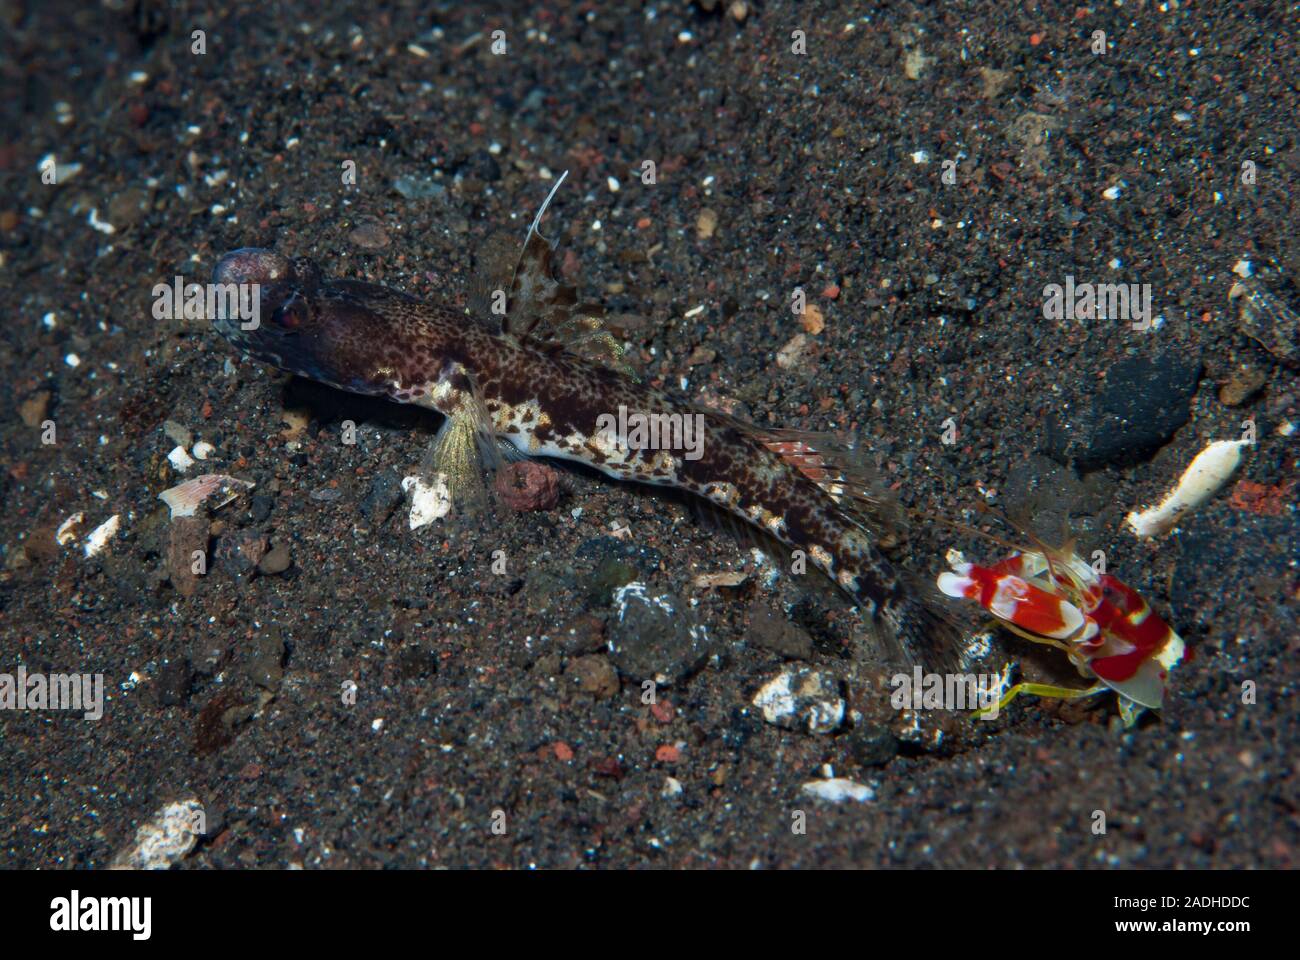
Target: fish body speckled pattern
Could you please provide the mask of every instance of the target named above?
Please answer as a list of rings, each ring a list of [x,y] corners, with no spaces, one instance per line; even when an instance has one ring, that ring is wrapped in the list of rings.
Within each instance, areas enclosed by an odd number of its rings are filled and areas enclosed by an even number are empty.
[[[324,278],[312,263],[259,248],[242,248],[224,256],[215,269],[214,283],[258,283],[260,322],[248,331],[236,320],[214,319],[214,327],[241,351],[285,371],[344,390],[432,408],[448,417],[434,448],[481,450],[491,458],[497,437],[506,440],[522,454],[582,462],[613,478],[688,490],[801,554],[856,602],[888,656],[939,670],[957,663],[957,631],[880,551],[872,522],[808,469],[810,444],[800,443],[803,459],[786,454],[792,444],[766,442],[762,429],[673,397],[607,365],[577,355],[558,342],[512,331],[508,322],[495,331],[475,317],[376,284]],[[549,277],[549,244],[535,232],[536,220],[515,272],[510,311],[529,312],[566,306]],[[653,449],[601,428],[620,409],[647,416],[691,418],[701,431],[693,450]],[[447,442],[459,432],[467,438],[459,444]]]

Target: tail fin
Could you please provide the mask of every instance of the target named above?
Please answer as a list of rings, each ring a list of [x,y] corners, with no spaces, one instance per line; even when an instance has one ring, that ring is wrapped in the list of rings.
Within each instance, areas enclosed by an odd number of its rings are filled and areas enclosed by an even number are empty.
[[[931,596],[930,584],[910,577],[900,584],[900,589],[882,607],[878,615],[881,621],[879,632],[885,648],[895,658],[934,672],[959,672],[968,665],[964,639],[968,632],[938,596]]]

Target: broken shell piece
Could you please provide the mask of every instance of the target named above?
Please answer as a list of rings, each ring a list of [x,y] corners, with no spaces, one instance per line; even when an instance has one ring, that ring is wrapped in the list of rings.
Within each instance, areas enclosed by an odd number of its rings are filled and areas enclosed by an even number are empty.
[[[171,519],[193,516],[199,506],[210,499],[214,501],[209,505],[209,509],[216,510],[233,500],[241,493],[254,488],[254,483],[222,474],[205,474],[164,491],[158,497],[169,506]]]
[[[1238,467],[1245,447],[1249,446],[1248,441],[1214,441],[1198,454],[1184,472],[1175,488],[1155,507],[1127,514],[1126,522],[1138,537],[1153,537],[1169,531],[1183,515],[1206,501],[1222,488]]]
[[[178,445],[169,452],[168,457],[168,461],[177,472],[184,472],[194,465],[194,460],[189,454],[184,447]]]
[[[215,452],[216,448],[210,443],[206,441],[201,441],[193,445],[191,452],[194,458],[198,460],[206,460]]]
[[[777,352],[776,359],[777,366],[784,370],[792,370],[799,367],[811,343],[805,334],[801,333],[796,335]]]
[[[109,542],[116,534],[120,526],[120,515],[115,514],[88,535],[84,545],[84,553],[87,558],[91,558],[102,552]]]
[[[733,588],[744,584],[749,577],[746,573],[738,571],[736,572],[702,573],[695,576],[693,580],[693,586],[700,589],[723,588]]]
[[[401,485],[403,490],[411,494],[411,506],[409,518],[409,528],[415,530],[447,515],[451,509],[451,498],[447,475],[439,472],[431,481],[417,475],[404,478]]]
[[[811,797],[833,803],[849,801],[865,803],[875,799],[875,791],[871,786],[843,778],[832,778],[807,782],[801,785],[801,792]]]
[[[85,512],[78,511],[66,519],[57,529],[55,535],[56,542],[60,545],[65,546],[77,539],[79,527],[85,522]]]
[[[1266,287],[1258,277],[1249,276],[1233,284],[1229,291],[1229,299],[1238,301],[1239,325],[1243,332],[1261,345],[1271,354],[1286,365],[1294,367],[1300,364],[1300,314],[1279,296]]]

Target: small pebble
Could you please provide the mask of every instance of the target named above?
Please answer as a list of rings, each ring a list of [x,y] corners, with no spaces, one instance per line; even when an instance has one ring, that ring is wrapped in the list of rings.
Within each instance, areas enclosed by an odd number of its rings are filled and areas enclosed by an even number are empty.
[[[267,575],[277,575],[288,569],[292,562],[290,550],[286,544],[281,543],[272,547],[262,558],[258,565],[259,571]]]
[[[348,239],[353,245],[365,250],[376,250],[386,248],[390,243],[389,235],[382,225],[376,222],[366,222],[353,228],[348,235]]]
[[[718,216],[712,209],[703,209],[698,215],[696,225],[696,232],[698,239],[705,240],[712,238],[716,231],[718,224]]]
[[[1267,378],[1265,372],[1257,368],[1246,368],[1234,371],[1230,379],[1221,386],[1219,392],[1219,399],[1225,406],[1234,407],[1241,405],[1253,397],[1266,384]]]

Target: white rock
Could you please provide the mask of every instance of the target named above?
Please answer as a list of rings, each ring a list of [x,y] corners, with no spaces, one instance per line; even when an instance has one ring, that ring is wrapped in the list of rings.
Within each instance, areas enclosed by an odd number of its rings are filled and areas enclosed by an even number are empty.
[[[111,869],[132,869],[157,870],[168,869],[191,851],[206,828],[205,812],[197,799],[189,798],[166,805],[158,810],[151,820],[138,828],[134,842],[115,856],[111,865]]]
[[[825,734],[833,731],[843,724],[846,706],[840,694],[838,680],[833,676],[806,668],[795,668],[781,673],[763,685],[752,700],[753,704],[761,710],[766,722],[789,729],[804,729],[813,734]]]
[[[800,364],[810,344],[808,337],[801,333],[796,335],[777,352],[776,363],[782,369],[789,370],[797,368]]]

